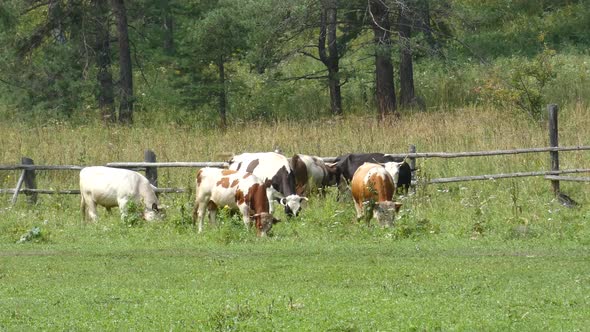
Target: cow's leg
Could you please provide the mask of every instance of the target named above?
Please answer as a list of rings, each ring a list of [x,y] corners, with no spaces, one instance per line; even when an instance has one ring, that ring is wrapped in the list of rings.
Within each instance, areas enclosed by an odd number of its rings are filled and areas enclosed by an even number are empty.
[[[338,183],[337,188],[338,188],[337,197],[337,201],[344,201],[347,196],[349,196],[348,193],[350,192],[350,188],[348,182],[344,180],[342,180]]]
[[[87,218],[87,207],[84,196],[85,195],[81,194],[80,210],[81,210],[82,219],[84,222]]]
[[[268,201],[269,203],[269,213],[273,215],[274,209],[274,204],[278,204],[282,205],[281,200],[285,197],[283,194],[271,187],[269,187],[266,192]]]
[[[206,208],[206,204],[202,203],[198,203],[195,205],[195,209],[193,213],[194,217],[196,213],[196,219],[198,219],[198,233],[201,233],[203,229],[203,221],[205,216]]]
[[[213,201],[209,201],[209,202],[207,205],[207,207],[209,215],[209,224],[211,225],[215,225],[216,223],[216,218],[217,206]]]
[[[250,225],[250,209],[247,204],[243,204],[239,206],[238,207],[243,218],[243,221],[247,229]]]
[[[356,217],[358,222],[359,221],[362,219],[364,210],[363,212],[364,205],[355,201],[354,204],[356,211],[357,217]]]
[[[97,212],[97,206],[95,202],[91,200],[88,202],[86,202],[87,206],[86,208],[87,214],[91,221],[95,222],[96,221],[98,217]]]
[[[269,213],[273,214],[272,213],[274,212],[275,196],[272,192],[267,191],[267,197],[269,205]]]
[[[127,208],[128,198],[124,197],[117,200],[119,209],[121,213],[121,220],[125,220],[126,217],[127,219],[128,213]]]

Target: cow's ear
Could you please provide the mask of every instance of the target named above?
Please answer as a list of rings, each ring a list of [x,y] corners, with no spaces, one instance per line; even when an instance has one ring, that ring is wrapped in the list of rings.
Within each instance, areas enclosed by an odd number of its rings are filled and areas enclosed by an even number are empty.
[[[273,221],[272,222],[273,224],[277,224],[277,223],[281,222],[281,220],[273,217]]]
[[[155,203],[153,203],[152,206],[152,210],[156,212],[160,212],[158,211],[160,210],[157,204]]]
[[[300,200],[303,201],[304,200],[306,201],[310,200],[306,197],[300,197]]]
[[[396,213],[399,212],[400,209],[403,204],[399,202],[395,202],[394,205],[395,203],[395,211]]]

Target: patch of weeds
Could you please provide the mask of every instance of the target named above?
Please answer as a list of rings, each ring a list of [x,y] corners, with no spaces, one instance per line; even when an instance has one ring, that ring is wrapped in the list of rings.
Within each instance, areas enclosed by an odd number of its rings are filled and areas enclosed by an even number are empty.
[[[340,321],[333,326],[327,329],[327,331],[332,332],[340,331],[341,332],[348,332],[361,331],[361,329],[354,324],[356,323],[349,321]]]
[[[49,240],[49,233],[50,232],[42,230],[39,226],[35,226],[22,235],[18,241],[15,242],[21,244],[22,243],[31,242],[35,243],[48,242]]]
[[[429,219],[425,218],[414,218],[411,213],[404,212],[400,212],[399,216],[394,226],[392,234],[394,238],[399,239],[409,238],[413,238],[429,234],[436,234],[440,232],[440,229],[438,225],[434,225]]]
[[[218,210],[216,218],[219,230],[217,238],[218,243],[227,244],[239,242],[243,242],[252,237],[254,225],[250,225],[249,229],[246,229],[241,214],[233,211],[227,208]]]
[[[239,303],[234,306],[228,305],[212,313],[209,317],[207,321],[208,328],[215,331],[236,331],[240,330],[243,322],[246,321],[254,316],[256,312],[247,304],[239,304]]]
[[[484,206],[480,205],[475,207],[474,217],[474,221],[472,227],[472,234],[471,239],[477,239],[482,236],[484,235],[484,231],[486,230],[486,219],[484,216],[484,212],[482,208]]]
[[[511,202],[511,215],[508,219],[510,226],[507,238],[511,239],[520,238],[530,238],[538,236],[530,224],[528,219],[523,216],[522,210],[522,206],[520,203],[520,189],[517,182],[513,181],[509,189]]]
[[[473,192],[467,192],[464,198],[460,199],[460,204],[469,211],[469,210],[474,211],[468,215],[468,217],[471,223],[471,227],[468,231],[470,232],[470,237],[472,240],[476,240],[484,236],[489,231],[490,227],[488,224],[490,217],[487,211],[489,201],[495,197],[493,196],[485,197],[480,189]]]
[[[169,220],[170,223],[175,226],[181,228],[185,228],[193,225],[192,212],[193,214],[193,204],[190,200],[188,201],[180,199],[174,199],[172,203],[169,208],[174,211],[179,213],[173,213]]]
[[[125,206],[125,210],[122,216],[122,221],[125,226],[132,227],[139,226],[144,222],[142,217],[144,209],[142,205],[130,199]]]

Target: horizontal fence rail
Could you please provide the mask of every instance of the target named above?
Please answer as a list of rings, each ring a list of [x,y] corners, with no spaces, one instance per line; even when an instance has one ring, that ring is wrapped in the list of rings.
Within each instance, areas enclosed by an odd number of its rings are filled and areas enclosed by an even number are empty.
[[[552,175],[548,175],[544,178],[548,180],[564,181],[583,182],[590,182],[590,177],[580,177],[562,176]]]
[[[590,150],[590,146],[571,146],[569,147],[553,147],[501,150],[480,151],[451,153],[443,152],[410,153],[402,154],[387,154],[391,156],[403,158],[453,158],[470,157],[493,156],[517,154],[562,151],[583,151]],[[148,167],[166,168],[167,167],[187,167],[191,168],[214,167],[225,168],[229,167],[229,162],[113,162],[105,164],[105,166],[123,168],[136,168],[140,169]],[[0,165],[0,170],[79,170],[88,166],[74,165],[31,165],[17,164],[15,165]],[[326,162],[334,162],[337,157],[320,157]]]
[[[554,180],[590,182],[590,178],[557,176],[561,174],[590,173],[590,169],[565,169],[567,170],[553,171],[544,171],[522,172],[499,174],[495,174],[442,178],[438,178],[427,180],[422,180],[412,181],[412,185],[427,184],[438,184],[473,181],[484,180],[491,180],[511,178],[545,176],[546,179],[550,180]],[[18,190],[19,193],[60,194],[80,194],[80,190],[75,189],[67,190],[27,189],[29,188],[23,188]],[[158,188],[154,190],[158,193],[184,193],[189,191],[191,189],[183,188]],[[0,194],[12,194],[18,191],[14,189],[0,189]]]
[[[581,151],[590,150],[590,146],[571,146],[569,147],[553,147],[531,148],[504,150],[475,151],[473,152],[457,152],[453,153],[443,152],[410,153],[400,154],[387,154],[393,157],[406,158],[453,158],[472,157],[491,156],[508,155],[530,153],[566,151]],[[331,162],[335,161],[337,157],[321,157],[326,162]]]
[[[111,167],[127,168],[138,167],[188,167],[195,168],[212,167],[225,168],[229,167],[229,163],[225,162],[113,162],[111,163],[107,163],[106,166]]]
[[[0,170],[80,170],[87,166],[71,165],[34,165],[18,164],[16,165],[0,165]]]
[[[19,193],[32,194],[30,193],[49,194],[72,194],[79,195],[81,191],[77,189],[63,190],[39,189],[22,188],[18,190]],[[183,193],[188,191],[188,189],[182,188],[156,188],[154,192],[161,193]],[[12,194],[18,191],[14,189],[0,189],[0,194]]]
[[[583,173],[590,172],[590,169],[569,169],[571,170],[549,171],[518,172],[514,173],[498,174],[481,175],[471,176],[454,177],[444,178],[440,178],[424,181],[424,183],[432,184],[436,184],[457,182],[461,182],[481,180],[490,180],[510,178],[528,177],[545,176],[562,174],[566,174]]]

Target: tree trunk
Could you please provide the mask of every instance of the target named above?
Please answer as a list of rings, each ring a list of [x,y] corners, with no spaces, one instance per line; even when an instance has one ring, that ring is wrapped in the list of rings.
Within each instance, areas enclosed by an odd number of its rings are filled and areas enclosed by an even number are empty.
[[[430,16],[430,9],[429,0],[419,0],[420,21],[419,24],[420,29],[423,31],[425,38],[432,52],[436,55],[440,55],[440,46],[438,42],[434,37],[432,32],[432,28],[430,22],[431,21]]]
[[[218,109],[220,117],[220,122],[221,128],[225,129],[227,126],[227,118],[226,114],[227,108],[227,100],[225,80],[225,75],[224,60],[221,56],[218,61],[219,80],[218,103]]]
[[[409,6],[399,6],[399,12],[398,25],[400,48],[400,107],[409,107],[414,101],[415,97],[413,75],[413,67],[411,47],[411,39],[412,21],[409,17],[411,8]]]
[[[105,124],[113,123],[117,120],[114,105],[114,101],[113,82],[111,70],[111,56],[110,43],[108,11],[108,4],[102,0],[93,0],[92,3],[96,25],[95,29],[96,33],[95,47],[96,61],[98,71],[97,74],[98,88],[97,97],[98,107],[100,111],[101,118]]]
[[[119,122],[125,124],[131,124],[133,121],[133,105],[134,101],[133,90],[132,65],[131,60],[129,42],[126,10],[124,0],[111,0],[117,23],[119,50],[120,82],[120,95],[119,118]]]
[[[322,9],[320,27],[320,33],[318,43],[318,50],[320,59],[328,69],[328,83],[330,92],[331,106],[331,111],[333,115],[339,115],[343,114],[342,105],[341,88],[339,74],[339,57],[336,38],[337,22],[337,6],[334,0],[322,1]],[[326,38],[327,40],[327,50],[326,47]]]
[[[48,3],[48,19],[55,21],[54,25],[55,25],[51,33],[55,41],[60,44],[65,44],[67,40],[62,24],[62,21],[64,13],[63,13],[60,2],[56,0],[50,0]]]
[[[389,114],[397,114],[393,67],[391,59],[391,41],[390,32],[391,28],[389,18],[389,11],[385,4],[382,0],[370,0],[369,7],[370,16],[372,27],[374,34],[374,42],[376,47],[375,54],[375,58],[376,100],[380,118],[382,120]]]
[[[173,38],[173,34],[174,22],[171,10],[170,0],[161,0],[163,20],[163,33],[164,31],[163,40],[164,38],[163,45],[164,53],[167,55],[173,55],[175,52],[175,47]]]

